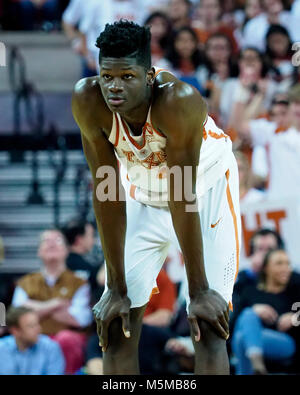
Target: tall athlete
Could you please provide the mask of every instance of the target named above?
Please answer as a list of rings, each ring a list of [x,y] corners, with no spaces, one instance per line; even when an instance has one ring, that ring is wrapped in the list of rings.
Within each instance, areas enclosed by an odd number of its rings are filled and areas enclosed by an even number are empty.
[[[138,344],[145,307],[156,287],[156,278],[165,260],[171,242],[177,243],[183,254],[186,266],[188,316],[195,349],[195,374],[228,374],[229,366],[226,348],[226,340],[229,334],[228,321],[233,287],[238,268],[240,228],[237,166],[232,152],[230,140],[207,115],[206,105],[197,91],[165,71],[157,72],[151,65],[150,42],[150,30],[124,20],[107,26],[97,39],[97,46],[100,50],[100,76],[80,80],[75,86],[72,104],[73,114],[81,130],[84,152],[94,179],[94,209],[106,261],[106,286],[104,294],[94,308],[100,344],[104,352],[104,374],[135,374],[139,373],[138,358]],[[121,177],[123,187],[116,183],[116,199],[104,199],[100,192],[103,185],[103,178],[99,178],[103,169],[111,168]],[[121,197],[124,186],[126,196],[126,203]],[[198,210],[193,209],[197,202]],[[168,170],[175,174],[170,176]]]

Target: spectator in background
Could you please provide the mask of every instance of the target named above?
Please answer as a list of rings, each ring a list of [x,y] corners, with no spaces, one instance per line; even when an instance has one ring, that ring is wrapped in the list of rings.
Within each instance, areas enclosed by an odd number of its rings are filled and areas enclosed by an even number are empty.
[[[10,308],[7,313],[6,320],[10,335],[0,339],[0,375],[60,375],[64,374],[65,363],[63,355],[58,344],[47,336],[41,334],[41,329],[38,316],[33,310],[23,307],[17,308]]]
[[[87,60],[88,66],[91,70],[96,70],[96,75],[99,70],[99,50],[95,45],[96,40],[100,32],[104,30],[106,23],[112,23],[121,19],[125,19],[131,21],[142,24],[146,17],[147,13],[147,9],[141,5],[141,0],[89,0],[89,4],[84,18],[80,24],[79,29],[82,34],[83,40],[85,47],[84,51],[88,56]]]
[[[66,360],[66,373],[74,373],[80,368],[83,362],[84,350],[86,339],[83,329],[92,323],[92,316],[90,306],[90,288],[88,284],[66,268],[66,259],[68,252],[65,239],[62,233],[57,230],[49,230],[42,233],[38,254],[43,263],[43,267],[41,272],[26,275],[19,280],[13,296],[12,304],[16,307],[24,306],[33,309],[39,316],[42,329],[42,333],[50,336],[60,344]]]
[[[238,26],[235,30],[234,35],[238,42],[240,47],[242,46],[242,42],[243,32],[244,28],[248,21],[254,18],[262,13],[261,0],[246,0],[244,10],[239,13],[241,21],[240,26]]]
[[[292,320],[294,313],[290,310],[296,299],[299,300],[300,292],[299,288],[293,292],[289,292],[288,285],[291,275],[291,269],[288,256],[285,251],[278,249],[269,251],[264,260],[258,284],[244,289],[239,302],[235,307],[235,312],[237,319],[235,324],[232,342],[233,350],[237,360],[237,374],[267,374],[265,360],[288,362],[295,355],[296,351],[296,345],[299,340],[299,332],[298,328],[293,327]]]
[[[167,14],[171,21],[174,30],[178,30],[191,24],[191,9],[192,5],[190,1],[191,0],[169,0],[168,6],[167,9]]]
[[[19,15],[21,26],[20,25],[21,30],[33,30],[43,22],[48,21],[54,22],[59,20],[59,0],[15,0],[16,11]]]
[[[81,56],[82,62],[82,78],[90,77],[98,73],[94,63],[93,53],[89,53],[87,46],[86,39],[85,35],[81,33],[80,29],[80,25],[84,23],[86,18],[90,18],[89,14],[91,5],[94,0],[85,0],[84,2],[81,0],[71,0],[68,6],[62,16],[62,26],[65,33],[70,42],[71,46],[75,53]]]
[[[204,96],[208,98],[209,112],[214,118],[218,119],[218,113],[220,97],[219,98],[223,86],[228,78],[235,78],[238,74],[238,68],[232,48],[231,42],[227,35],[220,33],[214,33],[207,39],[205,46],[205,51],[204,62],[197,70],[197,77],[201,86],[205,87]]]
[[[97,266],[92,265],[84,256],[91,251],[95,244],[95,231],[93,225],[86,221],[79,219],[73,219],[64,226],[62,230],[69,246],[69,254],[66,261],[67,268],[76,274],[76,275],[84,280],[89,282],[92,294],[92,304],[99,300],[101,286],[97,281],[97,274],[100,268],[100,264]]]
[[[294,69],[292,63],[292,57],[294,53],[292,49],[292,43],[287,29],[280,25],[271,25],[267,33],[266,38],[266,54],[271,70],[271,76],[277,83],[281,83],[279,88],[281,91],[285,91],[291,86]]]
[[[240,297],[244,289],[251,285],[255,285],[257,282],[259,273],[261,271],[264,259],[269,250],[274,249],[284,249],[284,243],[280,235],[276,231],[268,229],[260,229],[255,232],[252,236],[250,240],[249,249],[249,258],[247,264],[247,268],[239,272],[234,288],[233,297],[233,305],[239,304]]]
[[[299,198],[300,194],[300,174],[299,170],[300,166],[300,84],[296,84],[289,92],[289,106],[288,110],[289,124],[287,128],[276,130],[272,124],[267,128],[251,127],[252,121],[250,123],[250,128],[245,127],[239,132],[243,135],[246,135],[248,139],[250,138],[254,147],[259,146],[265,147],[268,146],[269,172],[268,198],[275,198],[294,197]],[[246,106],[239,106],[240,116],[243,117],[243,108],[246,112]]]
[[[287,95],[283,94],[276,94],[272,102],[267,118],[251,119],[255,117],[251,112],[245,113],[246,108],[245,104],[237,104],[236,114],[238,115],[240,120],[236,120],[237,129],[243,145],[249,145],[253,146],[252,163],[252,171],[255,176],[256,182],[260,179],[263,186],[266,187],[269,180],[269,171],[270,173],[269,164],[269,148],[266,146],[255,144],[255,137],[252,141],[252,136],[260,135],[262,136],[266,133],[270,133],[274,135],[284,131],[288,129],[290,121],[289,118],[289,104]]]
[[[203,92],[203,87],[199,83],[196,74],[198,68],[202,62],[202,55],[198,47],[198,40],[196,35],[192,28],[188,27],[183,27],[176,32],[174,38],[171,48],[166,57],[167,63],[163,60],[157,64],[169,70],[178,78],[193,85],[201,92]]]
[[[223,86],[220,99],[220,105],[221,119],[225,129],[236,129],[239,125],[241,115],[239,112],[239,103],[244,103],[246,112],[250,112],[253,118],[257,118],[267,113],[277,88],[277,84],[268,78],[268,68],[264,56],[260,52],[253,48],[248,48],[241,51],[239,62],[239,78],[229,79]],[[248,116],[245,112],[244,116]]]
[[[241,206],[262,201],[265,197],[265,193],[253,187],[254,183],[254,178],[250,168],[250,165],[247,157],[240,151],[235,151],[235,155],[237,162],[239,173],[239,182],[240,202]]]
[[[168,17],[163,12],[156,11],[148,16],[145,22],[145,26],[149,26],[151,30],[151,46],[152,64],[155,65],[161,59],[166,55],[166,51],[169,45],[172,38],[172,28],[171,23]]]
[[[196,32],[200,43],[203,47],[211,35],[217,33],[221,33],[227,35],[231,42],[231,45],[234,53],[236,53],[238,49],[236,40],[235,40],[233,32],[233,28],[224,24],[221,19],[221,12],[222,12],[220,0],[201,0],[197,7],[192,25]]]
[[[289,11],[285,11],[282,0],[262,0],[262,3],[264,12],[255,17],[246,23],[243,33],[242,43],[243,47],[254,47],[261,51],[265,51],[266,47],[265,38],[270,25],[277,24],[284,26],[288,31],[293,42],[294,41],[300,41],[300,27],[298,19]]]

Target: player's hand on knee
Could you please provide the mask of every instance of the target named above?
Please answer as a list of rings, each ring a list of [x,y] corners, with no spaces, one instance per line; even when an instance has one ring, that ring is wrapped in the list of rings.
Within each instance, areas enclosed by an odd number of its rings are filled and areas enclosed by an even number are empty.
[[[93,307],[93,311],[97,325],[97,331],[99,338],[99,344],[102,348],[102,351],[105,352],[108,346],[108,331],[110,323],[117,317],[121,317],[122,321],[122,326],[123,332],[125,337],[130,338],[130,315],[129,317],[131,303],[130,299],[126,296],[121,296],[118,292],[109,290],[103,295],[97,304]]]
[[[227,340],[229,336],[229,306],[220,294],[213,290],[209,289],[200,292],[190,301],[188,318],[194,338],[196,342],[200,341],[201,337],[200,329],[199,325],[198,320],[203,320],[209,323],[217,332],[219,336]]]

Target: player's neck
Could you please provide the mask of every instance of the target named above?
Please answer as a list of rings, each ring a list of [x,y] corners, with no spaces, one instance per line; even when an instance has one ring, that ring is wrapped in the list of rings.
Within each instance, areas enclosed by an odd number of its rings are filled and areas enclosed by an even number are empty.
[[[120,114],[124,120],[128,123],[132,131],[132,132],[137,131],[138,132],[144,125],[147,119],[147,117],[152,100],[152,91],[151,87],[149,87],[148,94],[143,103],[138,106],[127,113],[120,113]]]

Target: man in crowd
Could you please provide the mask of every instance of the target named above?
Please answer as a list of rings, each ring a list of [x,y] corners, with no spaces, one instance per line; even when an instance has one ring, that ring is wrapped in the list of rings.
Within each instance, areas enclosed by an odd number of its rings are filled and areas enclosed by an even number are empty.
[[[38,314],[31,309],[23,307],[17,308],[10,308],[7,314],[6,320],[10,335],[0,339],[0,375],[59,375],[64,374],[65,364],[63,355],[59,345],[47,336],[41,334],[41,329]]]
[[[82,366],[83,360],[83,350],[87,336],[81,330],[90,325],[92,321],[90,305],[90,288],[86,281],[78,277],[66,268],[66,259],[68,252],[66,242],[62,233],[57,230],[48,230],[42,233],[38,254],[43,263],[43,267],[40,272],[28,274],[23,277],[18,281],[13,298],[12,303],[15,307],[22,306],[30,308],[38,314],[41,323],[42,333],[49,335],[61,345],[66,361],[66,373],[73,373]]]

